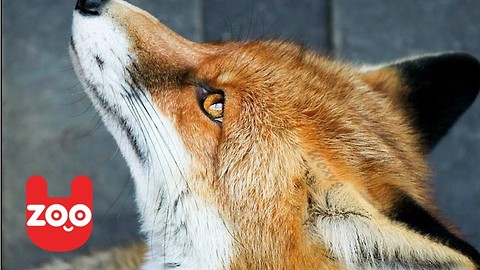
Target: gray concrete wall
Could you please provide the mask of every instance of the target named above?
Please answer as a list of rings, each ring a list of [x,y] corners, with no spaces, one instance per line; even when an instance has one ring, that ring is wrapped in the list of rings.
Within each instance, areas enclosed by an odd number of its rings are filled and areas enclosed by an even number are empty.
[[[71,13],[75,1],[55,0],[3,0],[2,93],[2,269],[25,269],[56,256],[67,257],[90,250],[128,242],[139,238],[137,218],[133,198],[133,186],[128,170],[112,138],[106,131],[75,78],[68,56],[67,45],[70,31]],[[360,62],[387,61],[414,54],[452,50],[466,50],[480,58],[480,0],[390,1],[361,0],[357,1],[305,0],[298,1],[280,0],[243,1],[225,0],[168,0],[158,1],[136,0],[131,2],[151,12],[176,31],[194,40],[219,40],[234,37],[277,37],[293,39],[340,58]],[[480,132],[480,99],[472,107],[433,152],[431,159],[434,170],[433,183],[440,208],[447,218],[457,225],[471,243],[480,249]],[[81,173],[90,176],[94,182],[95,194],[95,224],[92,236],[84,247],[72,253],[54,254],[40,250],[28,240],[24,226],[25,181],[33,174],[41,174],[50,181],[50,196],[68,196],[71,178]]]

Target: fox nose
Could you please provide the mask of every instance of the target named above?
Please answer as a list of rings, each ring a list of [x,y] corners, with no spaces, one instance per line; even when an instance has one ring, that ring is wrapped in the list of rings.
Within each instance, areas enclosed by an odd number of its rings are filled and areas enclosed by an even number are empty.
[[[77,2],[75,6],[75,10],[78,10],[82,15],[89,16],[96,16],[100,15],[100,9],[102,5],[107,1],[105,0],[77,0]]]

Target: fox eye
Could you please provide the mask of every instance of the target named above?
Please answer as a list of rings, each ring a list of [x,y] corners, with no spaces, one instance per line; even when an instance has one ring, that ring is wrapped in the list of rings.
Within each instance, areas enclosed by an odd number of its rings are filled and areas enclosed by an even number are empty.
[[[197,91],[199,102],[203,111],[211,120],[215,121],[219,125],[222,123],[223,119],[224,97],[224,94],[222,90],[211,89],[206,86],[199,86]]]

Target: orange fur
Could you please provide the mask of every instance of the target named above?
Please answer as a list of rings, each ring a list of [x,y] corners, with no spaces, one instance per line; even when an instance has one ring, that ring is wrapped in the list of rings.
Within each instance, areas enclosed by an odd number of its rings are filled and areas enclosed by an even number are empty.
[[[286,42],[274,41],[231,42],[219,44],[199,44],[184,39],[141,10],[115,1],[107,8],[127,33],[136,62],[130,69],[144,89],[150,93],[159,110],[171,118],[193,161],[187,179],[191,191],[216,208],[230,225],[234,239],[234,255],[228,267],[234,269],[340,269],[344,266],[327,248],[322,238],[313,233],[312,213],[317,195],[333,186],[344,185],[352,188],[379,213],[387,216],[397,201],[398,192],[408,194],[421,206],[431,211],[436,211],[431,201],[425,152],[411,123],[410,111],[400,101],[409,91],[395,69],[362,72],[355,67],[316,54],[297,45]],[[201,110],[196,99],[196,88],[201,82],[225,92],[223,123],[221,127],[212,122]]]
[[[142,82],[152,94],[159,108],[167,114],[171,114],[184,141],[199,167],[204,170],[200,177],[191,180],[189,186],[219,208],[234,226],[237,252],[231,268],[294,269],[308,269],[314,266],[332,267],[332,263],[327,259],[324,247],[310,238],[306,227],[308,187],[304,175],[310,172],[309,164],[301,161],[310,159],[313,153],[321,158],[331,172],[330,181],[349,182],[354,184],[371,203],[386,213],[395,201],[395,190],[401,190],[412,196],[423,206],[433,210],[429,196],[425,158],[418,144],[418,138],[406,118],[406,112],[396,104],[397,93],[404,90],[397,76],[386,71],[364,75],[352,68],[313,53],[293,44],[275,41],[230,43],[211,45],[194,44],[181,38],[150,17],[138,13],[123,18],[133,42],[133,47],[139,59]],[[195,82],[205,82],[226,92],[224,123],[222,130],[204,116],[195,103]],[[318,177],[311,185],[322,185],[322,178]],[[189,81],[178,81],[187,71]]]

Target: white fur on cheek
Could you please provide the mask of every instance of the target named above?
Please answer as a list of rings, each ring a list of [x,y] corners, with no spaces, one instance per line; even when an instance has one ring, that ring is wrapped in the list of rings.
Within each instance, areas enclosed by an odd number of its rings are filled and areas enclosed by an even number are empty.
[[[220,269],[228,266],[231,252],[232,238],[217,209],[206,203],[189,189],[187,182],[192,157],[185,148],[182,140],[175,127],[174,122],[155,106],[149,93],[132,82],[128,69],[137,58],[129,51],[130,43],[125,31],[110,16],[83,16],[74,11],[72,37],[74,45],[71,49],[72,60],[77,74],[108,129],[114,137],[131,170],[135,183],[138,208],[142,218],[142,230],[147,237],[147,246],[149,250],[143,269]]]

